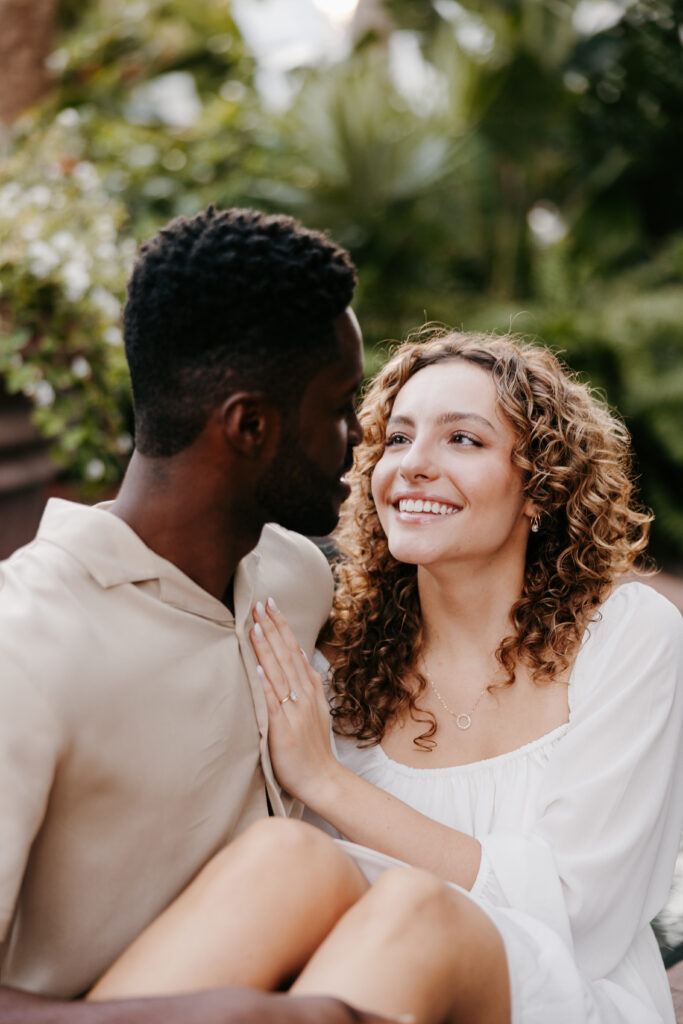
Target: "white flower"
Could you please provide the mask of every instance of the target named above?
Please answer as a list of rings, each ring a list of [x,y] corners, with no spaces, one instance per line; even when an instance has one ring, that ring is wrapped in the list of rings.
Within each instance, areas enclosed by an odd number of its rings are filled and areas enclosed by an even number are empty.
[[[133,89],[127,111],[128,118],[135,123],[148,124],[158,120],[163,122],[170,127],[182,129],[191,127],[202,114],[202,106],[192,74],[178,71],[164,74]]]
[[[120,249],[125,261],[133,261],[137,251],[137,244],[133,238],[126,238],[121,242]]]
[[[96,307],[111,320],[118,320],[121,310],[121,304],[117,298],[104,288],[98,285],[91,291],[91,300]]]
[[[104,475],[106,467],[103,461],[98,458],[93,458],[86,464],[84,472],[86,479],[93,482],[101,479]]]
[[[38,220],[31,220],[21,224],[19,230],[19,234],[24,240],[29,241],[39,238],[42,230],[42,223]]]
[[[116,259],[117,255],[117,250],[115,245],[110,242],[103,242],[96,246],[95,250],[95,254],[98,259],[103,261],[110,262]]]
[[[51,384],[45,380],[41,380],[35,385],[34,394],[34,398],[36,405],[43,407],[52,405],[55,399],[55,392]]]
[[[73,178],[82,191],[89,191],[95,188],[99,183],[99,177],[96,169],[93,164],[87,161],[79,161],[74,167],[72,173]]]
[[[623,17],[627,9],[633,4],[634,0],[584,0],[580,0],[573,12],[572,21],[573,27],[580,35],[591,36],[608,30],[618,23]]]
[[[527,213],[527,222],[537,241],[541,246],[548,246],[560,241],[564,238],[567,232],[567,227],[557,207],[548,201],[537,202]]]
[[[111,241],[115,239],[116,235],[116,228],[111,216],[105,214],[98,217],[95,222],[95,229],[100,239],[104,241]]]
[[[60,257],[50,245],[42,240],[39,239],[31,241],[27,247],[27,253],[29,261],[29,269],[34,276],[40,278],[44,278],[60,264]]]
[[[59,72],[66,68],[68,61],[68,55],[66,49],[57,49],[47,56],[45,64],[50,71]],[[73,126],[78,123],[79,118],[76,110],[72,108],[66,108],[58,114],[56,120],[61,124],[68,127]]]
[[[122,344],[123,340],[122,332],[120,328],[116,326],[110,326],[103,332],[103,336],[106,343],[113,346],[119,346]]]
[[[51,194],[49,189],[43,185],[36,185],[27,192],[25,199],[26,205],[31,204],[36,206],[41,209],[46,209],[50,206]]]
[[[51,237],[50,242],[57,252],[64,254],[72,252],[76,241],[72,233],[62,229],[61,231],[57,232]]]
[[[73,259],[67,262],[62,268],[61,274],[65,287],[65,292],[68,299],[74,302],[79,301],[85,294],[91,282],[90,276],[84,265],[77,260]]]
[[[91,372],[91,368],[89,362],[82,356],[77,356],[71,362],[70,367],[72,374],[77,378],[83,380],[90,376]]]
[[[8,215],[12,216],[16,214],[18,205],[23,191],[17,182],[10,182],[0,190],[0,216]]]
[[[125,455],[131,451],[133,446],[133,441],[131,435],[128,433],[123,433],[117,437],[115,444],[116,450],[118,454]]]

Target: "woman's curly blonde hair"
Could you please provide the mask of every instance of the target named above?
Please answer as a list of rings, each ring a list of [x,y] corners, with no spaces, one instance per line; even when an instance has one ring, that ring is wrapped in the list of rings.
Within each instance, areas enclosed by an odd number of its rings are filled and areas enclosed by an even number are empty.
[[[391,556],[371,495],[371,475],[384,450],[386,424],[399,390],[419,370],[444,361],[463,360],[481,367],[493,377],[501,410],[517,434],[511,460],[522,472],[525,493],[542,511],[538,533],[530,533],[523,593],[511,610],[512,629],[495,652],[508,684],[514,682],[516,664],[526,663],[536,681],[552,680],[570,667],[587,623],[618,578],[631,569],[646,547],[651,515],[633,503],[630,440],[626,427],[548,349],[525,343],[512,336],[431,332],[429,339],[402,343],[371,384],[358,414],[365,433],[349,477],[353,492],[344,507],[336,538],[342,557],[336,567],[338,585],[331,617],[323,639],[333,650],[333,712],[336,730],[370,744],[380,742],[391,720],[406,711],[427,728],[414,742],[423,749],[433,748],[436,718],[417,704],[427,684],[417,665],[423,638],[416,565],[400,563]],[[418,682],[406,687],[405,676]]]

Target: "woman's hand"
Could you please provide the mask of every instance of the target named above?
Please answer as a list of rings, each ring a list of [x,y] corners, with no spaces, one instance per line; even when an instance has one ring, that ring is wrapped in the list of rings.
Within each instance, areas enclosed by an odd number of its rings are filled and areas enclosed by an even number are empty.
[[[250,638],[259,662],[259,674],[263,682],[269,717],[269,750],[274,769],[280,785],[289,793],[306,803],[311,803],[311,796],[321,784],[343,769],[333,754],[330,739],[330,714],[320,675],[312,668],[285,619],[270,597],[265,608],[259,601],[253,611],[254,626],[250,632]]]

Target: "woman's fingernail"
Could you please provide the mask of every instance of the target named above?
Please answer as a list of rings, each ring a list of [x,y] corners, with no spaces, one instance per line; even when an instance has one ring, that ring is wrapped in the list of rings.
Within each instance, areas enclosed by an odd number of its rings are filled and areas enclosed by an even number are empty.
[[[266,677],[265,673],[260,664],[258,664],[256,670],[258,676],[262,683],[266,681]]]
[[[302,648],[300,648],[300,652],[304,659],[304,660],[308,662],[309,660],[304,649]]]
[[[257,640],[264,640],[264,633],[261,625],[257,622],[253,628],[253,632]]]
[[[265,614],[265,609],[263,603],[260,601],[258,601],[255,606],[256,613],[259,617],[263,617]]]
[[[410,1013],[398,1015],[395,1020],[398,1024],[416,1024],[416,1016]]]
[[[276,603],[272,597],[268,597],[267,602],[268,607],[271,611],[275,612],[279,611],[278,607]]]

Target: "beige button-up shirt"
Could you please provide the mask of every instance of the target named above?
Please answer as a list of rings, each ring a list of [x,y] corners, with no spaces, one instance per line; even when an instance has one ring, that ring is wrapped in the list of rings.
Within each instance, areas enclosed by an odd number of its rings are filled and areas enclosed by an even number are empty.
[[[74,997],[88,988],[121,951],[175,897],[213,853],[267,811],[266,791],[275,814],[297,812],[275,782],[267,748],[267,711],[248,635],[253,603],[273,595],[309,656],[332,601],[332,578],[323,556],[307,539],[274,526],[265,526],[258,547],[238,565],[234,591],[235,615],[166,560],[154,554],[124,522],[107,511],[54,500],[49,503],[36,539],[0,566],[0,981],[53,996]]]

